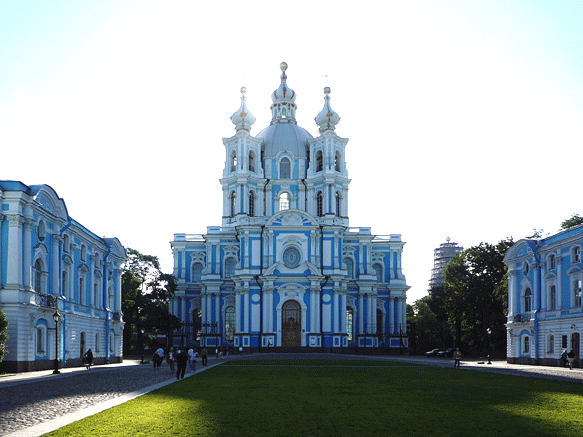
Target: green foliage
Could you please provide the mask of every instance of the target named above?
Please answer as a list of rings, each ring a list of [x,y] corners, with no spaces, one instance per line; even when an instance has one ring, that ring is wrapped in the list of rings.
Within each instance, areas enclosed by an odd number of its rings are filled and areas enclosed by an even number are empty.
[[[519,437],[534,436],[580,436],[583,423],[580,415],[583,388],[581,384],[455,369],[408,365],[402,362],[397,366],[386,366],[386,361],[327,361],[323,363],[297,359],[294,363],[273,361],[264,366],[253,360],[238,360],[231,363],[213,368],[57,430],[49,436],[121,435],[136,436],[196,435],[201,436],[392,436],[490,436],[495,435]]]
[[[122,309],[126,323],[124,327],[124,350],[128,351],[132,349],[141,348],[144,343],[142,329],[149,334],[165,333],[172,328],[176,321],[169,315],[168,304],[176,289],[176,282],[173,276],[161,272],[158,257],[142,254],[136,250],[129,248],[126,251],[128,257],[123,266],[122,279]]]
[[[441,317],[432,309],[432,305],[436,300],[433,293],[414,302],[413,306],[407,306],[411,308],[411,313],[407,315],[407,320],[411,322],[415,323],[415,348],[417,353],[422,353],[437,347],[453,347],[453,339],[450,328],[445,317]],[[439,292],[434,287],[430,293]]]
[[[496,351],[503,353],[506,348],[506,332],[504,324],[506,320],[507,308],[507,290],[506,267],[503,261],[505,253],[514,242],[510,239],[502,241],[495,245],[484,243],[465,250],[454,258],[446,267],[444,274],[444,284],[443,293],[438,296],[440,306],[447,316],[449,324],[455,329],[457,343],[468,350],[478,354]],[[493,332],[489,337],[486,332],[488,328]]]
[[[8,339],[7,331],[8,327],[8,321],[5,315],[0,308],[0,363],[8,351],[7,351],[6,347],[6,343]]]
[[[569,229],[578,225],[583,224],[583,217],[578,214],[573,213],[575,214],[572,214],[571,218],[567,219],[561,223],[561,228],[564,229]]]

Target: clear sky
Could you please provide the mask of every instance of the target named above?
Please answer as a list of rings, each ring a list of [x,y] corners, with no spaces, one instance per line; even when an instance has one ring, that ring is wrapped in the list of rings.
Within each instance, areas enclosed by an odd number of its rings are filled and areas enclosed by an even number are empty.
[[[207,226],[221,225],[222,195],[220,183],[225,157],[222,139],[236,133],[228,117],[240,106],[240,86],[248,87],[248,108],[258,118],[251,133],[256,134],[270,122],[270,93],[279,86],[280,62],[288,62],[288,85],[297,92],[297,123],[316,136],[315,116],[323,108],[323,86],[331,86],[331,106],[342,117],[336,133],[349,139],[346,164],[352,181],[349,193],[350,226],[371,227],[374,234],[401,234],[405,244],[403,268],[410,286],[409,303],[427,294],[434,249],[448,237],[465,247],[512,237],[517,240],[540,228],[553,233],[573,213],[581,213],[581,143],[583,128],[583,3],[579,1],[354,1],[235,2],[82,0],[60,1],[0,0],[0,179],[20,180],[27,184],[50,184],[67,203],[69,214],[98,235],[119,238],[123,245],[160,258],[164,271],[172,272],[170,244],[174,233],[204,233]]]

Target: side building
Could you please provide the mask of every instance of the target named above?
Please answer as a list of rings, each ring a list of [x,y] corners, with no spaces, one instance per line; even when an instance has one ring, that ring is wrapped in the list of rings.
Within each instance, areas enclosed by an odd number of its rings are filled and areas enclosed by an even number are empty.
[[[69,367],[81,365],[84,353],[91,347],[96,363],[122,362],[121,265],[126,259],[125,250],[117,238],[101,238],[70,217],[65,203],[49,185],[26,185],[18,181],[0,181],[0,307],[9,319],[7,353],[0,367],[5,372],[21,372],[54,368],[55,358],[59,360],[61,366]],[[58,310],[58,331],[53,317]]]
[[[581,359],[581,335],[583,331],[582,282],[583,278],[583,224],[548,237],[536,240],[524,239],[517,242],[507,252],[504,260],[508,268],[508,281],[509,295],[507,329],[507,359],[509,363],[557,366],[563,350],[574,350],[577,362]]]
[[[226,158],[222,177],[223,207],[222,226],[209,227],[204,235],[175,234],[171,245],[174,256],[174,274],[178,281],[178,289],[170,305],[170,311],[182,321],[183,329],[174,336],[174,345],[218,347],[230,346],[254,349],[269,348],[333,348],[356,347],[386,348],[397,352],[407,346],[406,311],[406,292],[408,287],[400,265],[404,243],[399,235],[375,236],[368,227],[350,228],[348,214],[348,190],[350,181],[344,155],[348,139],[337,136],[335,129],[340,117],[330,106],[330,89],[325,87],[324,108],[315,118],[320,133],[316,138],[296,123],[296,93],[287,85],[286,64],[281,63],[281,84],[272,94],[272,122],[256,136],[249,134],[255,119],[246,106],[246,89],[242,88],[241,106],[231,117],[237,134],[223,140]]]

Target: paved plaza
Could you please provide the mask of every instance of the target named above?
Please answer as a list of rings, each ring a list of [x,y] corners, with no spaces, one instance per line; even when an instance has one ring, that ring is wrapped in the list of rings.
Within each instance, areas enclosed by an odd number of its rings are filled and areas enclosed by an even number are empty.
[[[61,369],[61,374],[53,376],[52,371],[32,372],[0,376],[0,436],[37,436],[117,405],[166,385],[176,382],[176,376],[171,374],[166,363],[158,370],[154,370],[151,364],[140,364],[140,360],[127,360],[120,364],[97,366],[88,371],[84,367]],[[554,367],[512,365],[496,360],[487,365],[484,361],[468,360],[462,362],[462,370],[474,370],[583,383],[583,370]],[[242,356],[247,359],[284,358],[295,358],[388,360],[444,367],[454,367],[451,359],[412,357],[361,356],[328,354],[253,354]],[[209,358],[208,367],[202,368],[200,359],[198,363],[197,374],[228,360],[237,360],[242,358],[236,355],[223,359]],[[190,377],[196,374],[189,370],[185,377]]]

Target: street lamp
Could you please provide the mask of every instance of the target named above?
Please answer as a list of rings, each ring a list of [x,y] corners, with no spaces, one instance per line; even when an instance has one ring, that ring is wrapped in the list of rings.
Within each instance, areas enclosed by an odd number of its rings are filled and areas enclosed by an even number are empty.
[[[60,374],[60,372],[58,369],[58,323],[60,319],[60,315],[58,311],[58,309],[53,315],[53,319],[55,322],[55,364],[53,374]]]
[[[488,327],[486,331],[487,335],[487,356],[488,360],[487,364],[492,364],[490,358],[489,350],[490,348],[490,343],[489,339],[492,332],[493,331],[489,328]]]

